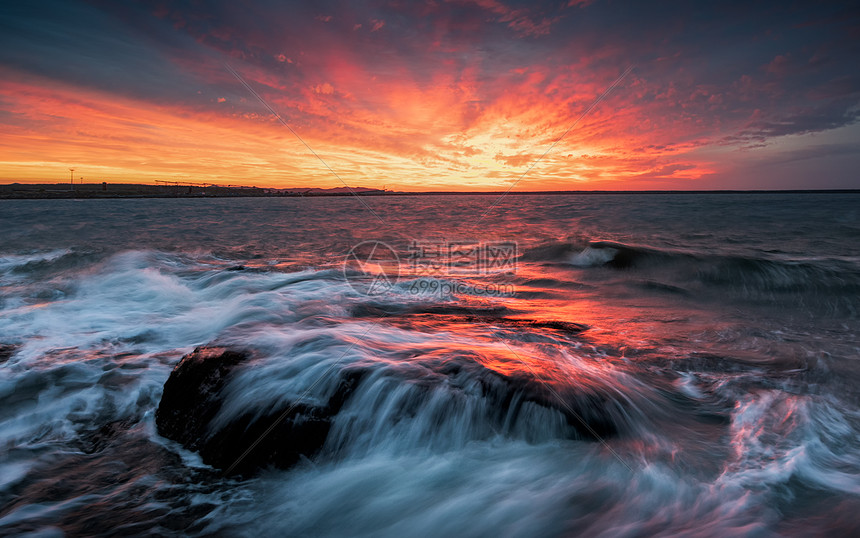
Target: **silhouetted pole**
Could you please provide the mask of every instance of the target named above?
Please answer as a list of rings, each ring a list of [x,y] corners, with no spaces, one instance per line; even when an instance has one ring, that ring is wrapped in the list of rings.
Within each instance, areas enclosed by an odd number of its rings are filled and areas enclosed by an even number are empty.
[[[74,190],[73,187],[74,183],[73,178],[73,173],[75,169],[73,168],[69,168],[70,172],[70,190]]]

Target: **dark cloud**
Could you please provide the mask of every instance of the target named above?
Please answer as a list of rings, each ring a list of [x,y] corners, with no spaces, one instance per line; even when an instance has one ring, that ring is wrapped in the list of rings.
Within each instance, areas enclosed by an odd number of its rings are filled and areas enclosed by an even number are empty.
[[[149,15],[138,16],[136,24],[129,24],[114,14],[87,4],[60,1],[56,2],[24,2],[4,6],[0,22],[1,45],[0,50],[0,66],[12,69],[23,76],[33,76],[60,84],[92,89],[116,95],[158,103],[201,104],[220,92],[217,87],[186,69],[178,59],[190,59],[197,62],[214,60],[208,51],[187,37],[159,24],[152,24]]]

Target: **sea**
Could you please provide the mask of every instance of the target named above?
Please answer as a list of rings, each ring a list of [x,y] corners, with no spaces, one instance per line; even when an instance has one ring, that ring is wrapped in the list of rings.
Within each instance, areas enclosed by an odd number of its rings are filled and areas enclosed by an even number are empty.
[[[38,536],[125,535],[319,536],[802,536],[860,534],[860,193],[698,193],[426,195],[343,197],[0,200],[0,534]],[[336,415],[322,447],[289,467],[263,466],[250,474],[227,473],[159,431],[155,417],[166,382],[181,359],[202,345],[248,351],[254,358],[234,368],[221,390],[223,420],[240,411],[262,414],[283,401],[313,402],[342,373],[358,367],[366,372]],[[530,387],[532,398],[514,388],[504,399],[486,388],[489,379],[499,387]]]

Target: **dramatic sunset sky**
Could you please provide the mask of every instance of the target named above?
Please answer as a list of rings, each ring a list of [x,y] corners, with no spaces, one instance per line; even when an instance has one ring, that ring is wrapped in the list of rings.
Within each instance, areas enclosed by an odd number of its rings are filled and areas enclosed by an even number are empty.
[[[158,179],[285,187],[337,187],[343,185],[229,70],[233,68],[348,185],[395,190],[503,190],[515,182],[569,129],[569,133],[518,182],[515,190],[860,188],[860,11],[849,2],[628,3],[607,1],[531,2],[491,0],[340,2],[219,2],[3,2],[0,19],[0,183],[69,181],[69,167],[86,182],[151,182]],[[574,126],[589,106],[631,66],[629,73]]]

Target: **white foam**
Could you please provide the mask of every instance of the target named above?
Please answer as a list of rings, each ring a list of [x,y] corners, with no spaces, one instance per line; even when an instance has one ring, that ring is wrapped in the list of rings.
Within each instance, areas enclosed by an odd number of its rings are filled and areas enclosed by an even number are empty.
[[[572,265],[579,267],[594,267],[603,265],[613,260],[618,251],[617,249],[609,247],[597,248],[589,246],[582,251],[572,256],[569,262]]]

